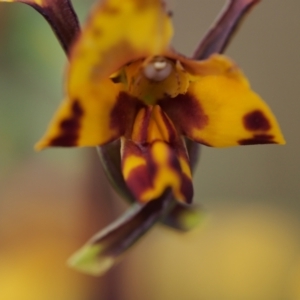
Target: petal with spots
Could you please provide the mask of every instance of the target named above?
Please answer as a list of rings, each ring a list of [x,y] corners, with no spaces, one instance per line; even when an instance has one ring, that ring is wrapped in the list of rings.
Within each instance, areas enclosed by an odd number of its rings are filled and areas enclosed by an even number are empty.
[[[239,145],[276,143],[277,144],[284,144],[285,142],[277,122],[273,114],[267,105],[256,93],[252,91],[247,80],[235,64],[223,56],[219,55],[213,55],[208,60],[200,62],[194,61],[192,67],[194,71],[193,78],[185,95],[179,95],[173,99],[169,98],[162,99],[159,103],[182,134],[195,141],[209,146],[218,147],[223,147]]]
[[[51,123],[44,137],[37,143],[36,148],[38,150],[51,146],[60,146],[64,147],[77,146],[95,146],[107,143],[116,139],[125,133],[126,128],[130,128],[130,124],[134,119],[136,109],[139,107],[139,101],[131,97],[124,92],[120,92],[114,84],[108,79],[99,86],[99,90],[100,98],[92,94],[88,97],[89,101],[84,101],[80,98],[68,99],[63,102],[57,113]],[[125,128],[124,124],[128,124]]]

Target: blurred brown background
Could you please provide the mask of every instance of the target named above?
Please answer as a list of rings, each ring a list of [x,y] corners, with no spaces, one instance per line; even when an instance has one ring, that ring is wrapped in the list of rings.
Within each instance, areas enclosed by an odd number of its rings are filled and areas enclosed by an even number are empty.
[[[204,206],[208,217],[201,227],[185,235],[158,226],[127,254],[122,262],[100,279],[79,274],[65,266],[66,259],[94,233],[118,216],[126,207],[107,186],[98,162],[94,149],[52,149],[37,153],[33,151],[33,145],[41,136],[62,97],[65,56],[46,22],[31,8],[21,4],[0,4],[0,258],[0,300],[120,300],[160,300],[164,299],[213,300],[300,300],[300,159],[299,154],[300,103],[299,99],[300,75],[300,0],[263,0],[247,18],[226,53],[237,62],[247,75],[253,87],[268,103],[277,117],[287,141],[287,146],[252,146],[223,149],[202,148],[202,154],[195,180],[196,193],[195,201]],[[224,4],[224,0],[169,0],[174,12],[175,35],[173,45],[182,53],[190,55]],[[74,5],[83,21],[93,1],[76,0]]]

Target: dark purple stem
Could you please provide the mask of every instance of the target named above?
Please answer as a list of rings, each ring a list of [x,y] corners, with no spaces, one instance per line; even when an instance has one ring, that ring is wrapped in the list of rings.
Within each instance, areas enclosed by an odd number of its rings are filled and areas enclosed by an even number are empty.
[[[230,0],[215,22],[211,29],[208,31],[204,38],[200,43],[193,56],[194,59],[201,60],[208,58],[211,54],[216,53],[223,53],[234,35],[238,28],[241,24],[247,14],[260,0]]]
[[[143,205],[137,204],[133,205],[125,214],[100,232],[100,234],[93,237],[90,242],[92,244],[102,244],[104,255],[113,256],[118,256],[120,255],[135,243],[161,218],[162,218],[173,202],[172,198],[170,196],[171,192],[168,188],[165,193],[158,198],[151,201]]]
[[[43,6],[38,5],[34,3],[23,2],[29,5],[36,9],[47,21],[51,27],[58,39],[67,56],[73,43],[80,31],[80,27],[78,19],[76,14],[70,1],[68,0],[46,0]]]

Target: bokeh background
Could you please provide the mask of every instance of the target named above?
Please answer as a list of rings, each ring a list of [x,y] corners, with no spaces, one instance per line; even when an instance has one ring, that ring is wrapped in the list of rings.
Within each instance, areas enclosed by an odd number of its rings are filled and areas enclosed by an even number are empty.
[[[0,3],[0,300],[140,300],[184,299],[191,300],[300,300],[300,159],[299,155],[300,103],[299,97],[300,77],[300,0],[263,0],[249,15],[228,49],[227,54],[237,62],[248,76],[254,89],[268,102],[277,117],[287,141],[287,146],[250,146],[225,149],[202,148],[201,160],[195,178],[195,201],[205,209],[207,217],[202,226],[185,235],[157,225],[130,251],[117,266],[99,279],[77,273],[66,266],[66,259],[93,234],[123,212],[127,207],[107,185],[94,149],[50,149],[36,154],[32,146],[42,135],[63,94],[63,80],[66,58],[47,23],[31,8],[22,4]],[[173,0],[168,2],[173,9],[176,34],[173,43],[180,52],[190,55],[224,4],[223,0]],[[73,4],[83,22],[93,2],[76,0]]]

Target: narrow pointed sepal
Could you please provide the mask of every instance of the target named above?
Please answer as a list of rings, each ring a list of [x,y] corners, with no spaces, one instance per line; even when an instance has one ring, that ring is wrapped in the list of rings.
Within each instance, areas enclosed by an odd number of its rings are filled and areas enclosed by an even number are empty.
[[[168,190],[160,198],[149,202],[144,205],[137,204],[130,208],[126,213],[113,223],[99,232],[85,245],[69,259],[68,264],[79,271],[92,275],[98,276],[101,275],[114,265],[119,260],[121,255],[132,246],[165,214],[172,202]]]
[[[252,91],[247,80],[241,71],[235,64],[225,57],[220,55],[213,55],[207,60],[200,62],[194,61],[190,61],[195,75],[185,95],[179,95],[174,98],[166,98],[161,100],[160,104],[162,108],[167,114],[174,124],[178,124],[178,129],[182,134],[195,141],[209,146],[218,147],[223,147],[240,145],[261,144],[284,144],[285,141],[275,117],[267,105],[256,93]]]
[[[19,2],[27,4],[31,6],[39,12],[46,20],[49,24],[56,35],[64,50],[68,54],[71,47],[76,38],[80,32],[80,28],[78,19],[70,0],[0,0],[4,2]]]
[[[219,53],[220,54],[224,52],[227,46],[244,19],[245,17],[251,10],[260,0],[230,0],[223,11],[215,22],[212,27],[201,41],[194,54],[192,58],[199,60],[207,59],[211,55],[215,53]]]

